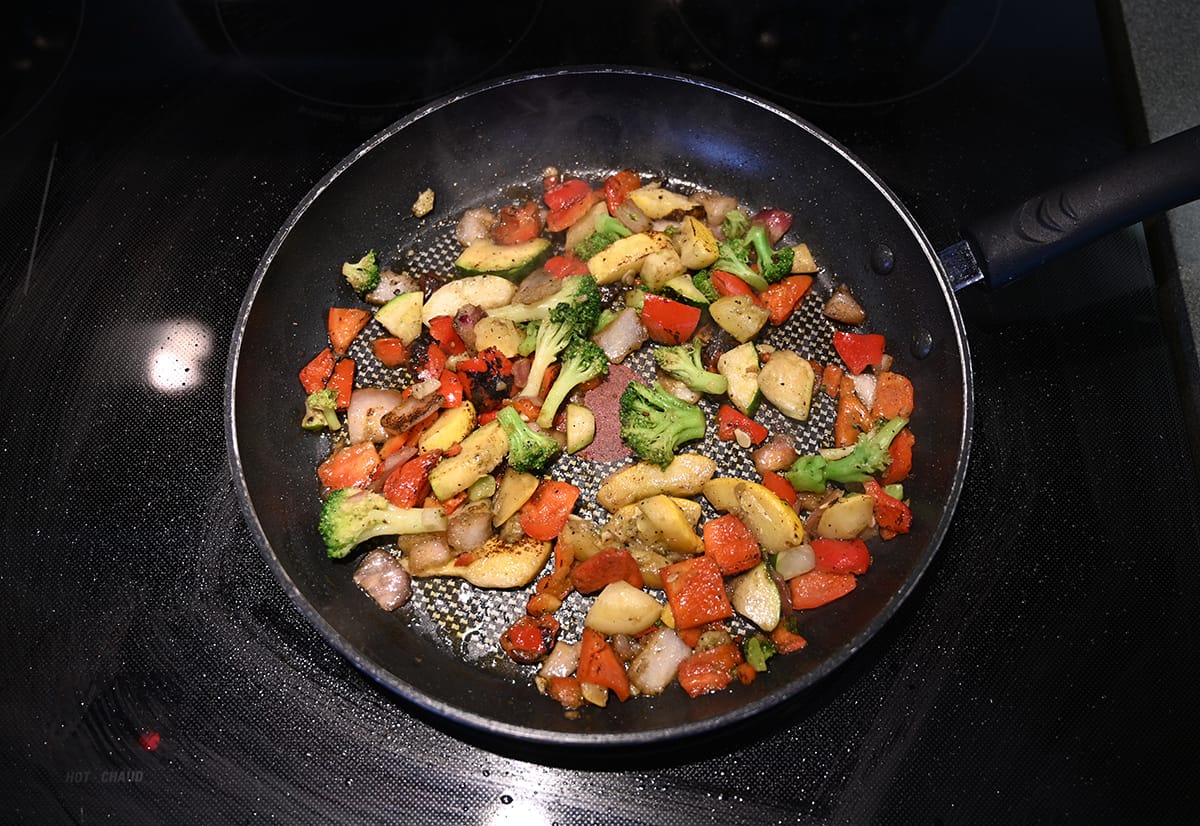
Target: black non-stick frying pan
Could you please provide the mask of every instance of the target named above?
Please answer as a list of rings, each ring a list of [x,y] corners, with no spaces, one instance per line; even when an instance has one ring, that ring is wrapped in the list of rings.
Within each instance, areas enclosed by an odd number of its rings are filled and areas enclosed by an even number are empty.
[[[967,466],[972,422],[971,364],[953,289],[982,275],[998,283],[1069,245],[1200,193],[1200,137],[1194,132],[1168,149],[1174,160],[1154,169],[1069,189],[986,221],[942,260],[912,218],[881,180],[829,137],[793,115],[746,94],[694,79],[628,70],[586,69],[525,76],[449,97],[403,119],[359,148],[320,181],[291,215],[263,257],[240,313],[228,366],[228,437],[233,473],[246,516],[270,567],[306,617],[330,643],[375,680],[438,718],[527,743],[575,746],[624,746],[665,742],[740,722],[797,697],[844,662],[885,624],[919,580],[949,526]],[[854,593],[803,618],[808,649],[772,660],[770,670],[752,684],[690,701],[678,690],[589,710],[569,720],[555,702],[536,693],[527,675],[494,655],[494,640],[522,611],[526,595],[478,592],[457,580],[423,581],[413,602],[391,615],[379,609],[352,582],[353,563],[328,560],[315,529],[320,504],[315,469],[329,445],[296,425],[303,402],[296,371],[324,346],[326,308],[356,300],[338,274],[340,263],[375,247],[414,270],[447,269],[456,251],[451,232],[458,217],[470,206],[494,205],[538,182],[547,165],[588,176],[630,167],[680,188],[696,187],[734,194],[750,207],[776,206],[796,214],[789,238],[808,243],[823,268],[805,312],[776,334],[777,342],[828,360],[829,327],[818,311],[820,299],[837,282],[847,281],[869,313],[868,330],[885,334],[900,369],[916,386],[916,471],[905,487],[914,509],[914,530],[875,549],[873,566]],[[811,426],[768,420],[772,429],[790,428],[805,449],[818,447],[833,412],[818,405]],[[711,439],[702,449],[718,459],[723,474],[753,477],[747,453]],[[589,494],[612,467],[575,460],[564,472]],[[419,221],[409,211],[416,194],[429,187],[436,193],[435,213]],[[368,370],[357,381],[363,386],[379,379]],[[1102,191],[1112,182],[1126,192]]]

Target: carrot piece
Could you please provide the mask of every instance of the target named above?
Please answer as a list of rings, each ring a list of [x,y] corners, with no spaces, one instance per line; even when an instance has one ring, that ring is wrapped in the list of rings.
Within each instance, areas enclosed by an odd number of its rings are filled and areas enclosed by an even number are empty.
[[[695,648],[699,643],[700,638],[708,629],[702,626],[686,629],[676,629],[677,636],[690,648]]]
[[[622,580],[639,589],[645,585],[637,562],[627,549],[608,548],[582,562],[571,570],[570,579],[576,590],[583,594],[595,593],[611,583]]]
[[[454,513],[469,497],[469,492],[465,490],[440,503],[444,512],[448,516]]]
[[[519,512],[520,524],[525,533],[532,538],[547,541],[556,538],[565,526],[568,518],[580,494],[579,488],[569,483],[545,478],[539,485],[532,496],[522,507]]]
[[[394,337],[382,337],[372,340],[372,349],[376,357],[385,368],[394,369],[408,364],[410,356],[409,349],[401,339]]]
[[[511,401],[511,406],[513,406],[521,416],[529,421],[535,421],[540,413],[541,408],[537,402],[528,397],[519,397]]]
[[[336,406],[338,410],[344,410],[348,408],[353,388],[355,369],[355,361],[350,358],[343,358],[338,361],[326,386],[330,389],[334,389],[337,393],[337,399]]]
[[[704,525],[703,532],[704,554],[713,560],[723,575],[737,574],[751,569],[763,559],[758,542],[745,524],[736,514],[731,513],[707,521]]]
[[[788,629],[785,624],[781,623],[769,634],[772,643],[780,654],[789,654],[806,647],[807,641],[803,636]]]
[[[822,538],[814,538],[809,542],[815,556],[816,570],[835,573],[863,574],[868,570],[870,563],[869,549],[861,539],[841,540]]]
[[[340,449],[323,461],[318,467],[317,472],[322,485],[335,489],[351,487],[364,487],[374,478],[382,462],[374,445],[369,442],[363,442]]]
[[[835,600],[853,591],[857,583],[856,575],[852,573],[836,573],[814,570],[788,580],[790,598],[794,609],[801,610],[819,607]]]
[[[371,311],[360,308],[343,308],[331,307],[328,312],[328,334],[334,352],[339,355],[345,355],[351,343],[370,321],[372,317]]]
[[[628,676],[622,663],[604,636],[593,629],[585,627],[581,636],[580,658],[577,670],[577,676],[580,681],[593,683],[611,689],[623,703],[630,695],[630,687]]]
[[[741,684],[745,685],[749,685],[756,679],[758,672],[755,668],[748,663],[743,662],[735,668],[734,673]]]
[[[889,420],[896,417],[911,418],[914,406],[914,394],[913,387],[909,379],[901,374],[885,371],[877,375],[875,395],[870,415],[873,420]]]
[[[786,478],[775,472],[765,470],[762,474],[763,486],[770,490],[790,505],[794,507],[797,501],[797,492]]]
[[[413,458],[391,472],[385,481],[382,493],[390,501],[400,508],[415,508],[431,493],[428,478],[430,469],[440,460],[440,451],[432,450]]]
[[[382,459],[386,459],[391,455],[407,445],[407,434],[400,434],[388,437],[379,448],[379,452]]]
[[[324,388],[333,372],[335,361],[332,351],[327,347],[299,371],[299,379],[306,393],[310,394]]]
[[[873,479],[869,479],[863,482],[865,493],[874,499],[873,513],[882,535],[885,530],[892,535],[883,537],[889,539],[898,534],[905,534],[910,531],[912,522],[912,512],[908,505],[902,501],[890,495]]]
[[[742,663],[742,656],[737,647],[730,642],[711,649],[691,654],[680,663],[677,674],[678,683],[692,698],[724,689],[733,681],[737,667]]]
[[[671,609],[676,629],[687,629],[732,616],[733,609],[726,594],[722,573],[716,561],[706,554],[677,562],[660,569],[659,575]]]
[[[853,445],[860,434],[869,430],[869,417],[867,409],[854,391],[854,383],[849,377],[843,376],[839,387],[838,409],[834,427],[835,446],[842,447]]]
[[[760,296],[769,311],[768,320],[773,326],[780,326],[788,319],[810,288],[813,282],[813,277],[805,275],[798,275],[788,277],[768,287]]]
[[[825,366],[822,371],[821,378],[822,387],[827,395],[831,398],[838,399],[841,382],[844,376],[844,372],[839,365],[831,363]]]
[[[912,452],[915,441],[915,437],[907,427],[899,432],[889,446],[889,453],[891,457],[891,462],[881,478],[881,483],[885,485],[896,483],[907,478],[912,468],[913,461]]]

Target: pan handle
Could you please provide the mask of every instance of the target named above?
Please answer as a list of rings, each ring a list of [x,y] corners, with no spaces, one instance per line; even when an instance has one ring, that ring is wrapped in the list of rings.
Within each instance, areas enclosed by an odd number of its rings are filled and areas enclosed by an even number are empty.
[[[988,287],[1002,287],[1052,258],[1086,244],[1096,238],[1173,207],[1200,198],[1200,125],[1139,149],[1114,164],[1084,174],[1074,180],[1030,197],[1013,208],[997,210],[962,228]]]

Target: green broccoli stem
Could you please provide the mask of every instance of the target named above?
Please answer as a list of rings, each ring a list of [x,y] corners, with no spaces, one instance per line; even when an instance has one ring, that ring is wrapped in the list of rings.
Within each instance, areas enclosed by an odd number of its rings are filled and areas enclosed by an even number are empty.
[[[846,483],[863,482],[886,469],[891,461],[888,449],[895,436],[909,423],[905,417],[895,417],[878,427],[859,436],[852,450],[846,455],[834,460],[827,460],[819,454],[802,456],[795,461],[790,469],[783,474],[797,491],[819,493],[824,491],[828,483]]]

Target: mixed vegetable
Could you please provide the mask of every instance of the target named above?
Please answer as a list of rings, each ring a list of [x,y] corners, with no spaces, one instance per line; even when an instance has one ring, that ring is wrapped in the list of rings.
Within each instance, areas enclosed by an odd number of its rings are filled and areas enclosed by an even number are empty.
[[[901,484],[912,470],[913,385],[894,368],[883,335],[863,331],[868,316],[846,284],[831,285],[822,311],[834,328],[827,363],[763,342],[763,331],[784,325],[811,295],[819,268],[806,244],[784,244],[793,216],[777,208],[750,213],[728,194],[678,192],[625,169],[598,181],[548,171],[538,199],[466,211],[454,230],[462,249],[452,278],[384,270],[374,250],[341,268],[346,285],[375,308],[335,307],[328,312],[329,345],[299,372],[306,395],[301,427],[331,434],[332,451],[316,470],[326,493],[318,528],[330,557],[344,557],[383,536],[359,563],[354,579],[384,608],[391,611],[410,598],[413,578],[459,576],[478,588],[519,589],[535,583],[524,609],[496,642],[513,662],[536,668],[535,686],[569,710],[666,691],[673,681],[692,697],[754,680],[772,657],[804,649],[803,614],[850,594],[871,565],[871,544],[910,531],[912,516]],[[585,456],[599,433],[615,430],[633,460],[605,477],[594,498],[608,516],[604,523],[581,516],[581,488],[557,472],[563,454]],[[356,387],[351,344],[369,328],[387,332],[370,339],[370,354],[396,386]],[[758,478],[725,477],[698,444],[710,432],[729,450],[749,450]],[[837,415],[818,452],[800,456],[790,432],[805,428],[822,393]],[[559,613],[576,594],[590,597],[582,629],[561,627]],[[657,378],[645,383],[620,363],[646,346]],[[760,419],[764,401],[790,422],[773,433]]]

